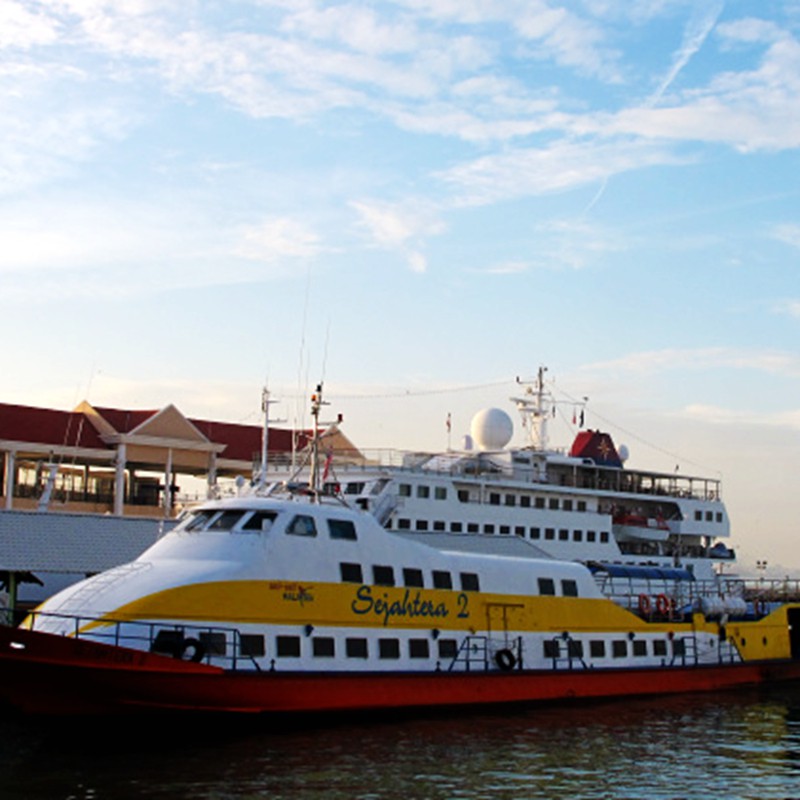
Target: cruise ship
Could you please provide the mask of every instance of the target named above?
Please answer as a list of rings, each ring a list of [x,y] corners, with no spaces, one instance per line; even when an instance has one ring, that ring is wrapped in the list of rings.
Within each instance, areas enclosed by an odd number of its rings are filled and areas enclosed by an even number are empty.
[[[311,399],[316,431],[306,464],[287,472],[264,468],[237,496],[209,500],[191,509],[173,529],[136,559],[70,587],[44,602],[17,628],[0,629],[0,700],[32,713],[122,713],[151,711],[298,714],[515,704],[726,689],[800,679],[800,606],[793,595],[773,596],[714,567],[735,560],[727,541],[730,527],[717,480],[630,470],[608,434],[583,430],[567,454],[548,449],[545,429],[552,405],[541,374],[515,401],[535,439],[520,449],[509,449],[511,418],[495,408],[479,414],[463,451],[405,458],[401,464],[337,464],[325,455],[321,387]]]

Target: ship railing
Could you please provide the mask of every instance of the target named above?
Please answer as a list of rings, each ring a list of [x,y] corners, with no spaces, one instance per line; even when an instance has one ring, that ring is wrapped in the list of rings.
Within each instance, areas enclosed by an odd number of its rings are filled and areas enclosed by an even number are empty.
[[[448,671],[455,671],[459,669],[468,672],[477,669],[485,671],[495,668],[502,671],[510,671],[524,668],[522,637],[494,637],[473,634],[465,637],[461,642],[459,648],[448,667]]]
[[[48,612],[32,611],[23,624],[27,628],[68,635],[76,639],[85,640],[164,655],[180,659],[219,665],[232,670],[247,668],[261,670],[257,658],[263,654],[257,644],[233,627],[184,624],[168,624],[160,622],[122,620],[103,617],[80,616]]]
[[[549,655],[554,670],[589,669],[583,657],[582,643],[573,639],[568,632],[564,632],[545,642],[545,654]],[[562,644],[566,646],[562,651]]]

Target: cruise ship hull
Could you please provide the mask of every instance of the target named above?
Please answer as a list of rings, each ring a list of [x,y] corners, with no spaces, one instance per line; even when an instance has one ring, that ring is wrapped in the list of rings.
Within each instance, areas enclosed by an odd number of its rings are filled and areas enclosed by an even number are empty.
[[[369,711],[528,704],[728,690],[800,679],[800,660],[789,660],[640,668],[447,672],[308,672],[231,670],[134,650],[33,631],[0,628],[0,701],[24,712],[51,715],[169,711],[244,714],[319,714],[347,711]]]

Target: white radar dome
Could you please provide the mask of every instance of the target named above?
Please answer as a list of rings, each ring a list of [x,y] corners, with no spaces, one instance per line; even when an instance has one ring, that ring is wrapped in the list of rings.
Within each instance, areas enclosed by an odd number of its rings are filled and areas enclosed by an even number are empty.
[[[621,462],[625,463],[628,459],[630,454],[629,449],[626,444],[621,444],[618,450],[618,454]]]
[[[500,450],[508,444],[513,434],[513,422],[507,413],[500,409],[490,408],[479,411],[473,418],[471,422],[471,435],[480,450]]]

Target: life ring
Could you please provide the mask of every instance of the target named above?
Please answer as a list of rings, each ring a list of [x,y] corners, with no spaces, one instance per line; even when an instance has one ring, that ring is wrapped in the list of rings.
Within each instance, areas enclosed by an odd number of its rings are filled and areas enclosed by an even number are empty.
[[[659,615],[664,616],[669,616],[671,608],[670,602],[668,597],[664,594],[659,594],[656,598],[656,608]]]
[[[646,617],[650,615],[652,607],[651,599],[649,595],[645,594],[640,594],[638,598],[638,607],[641,614]]]
[[[510,649],[505,648],[498,651],[495,655],[495,660],[499,668],[504,671],[510,671],[516,666],[516,658]]]
[[[196,663],[201,661],[204,657],[206,653],[206,648],[198,639],[192,638],[187,638],[182,641],[177,650],[176,657],[182,660],[188,660]]]

